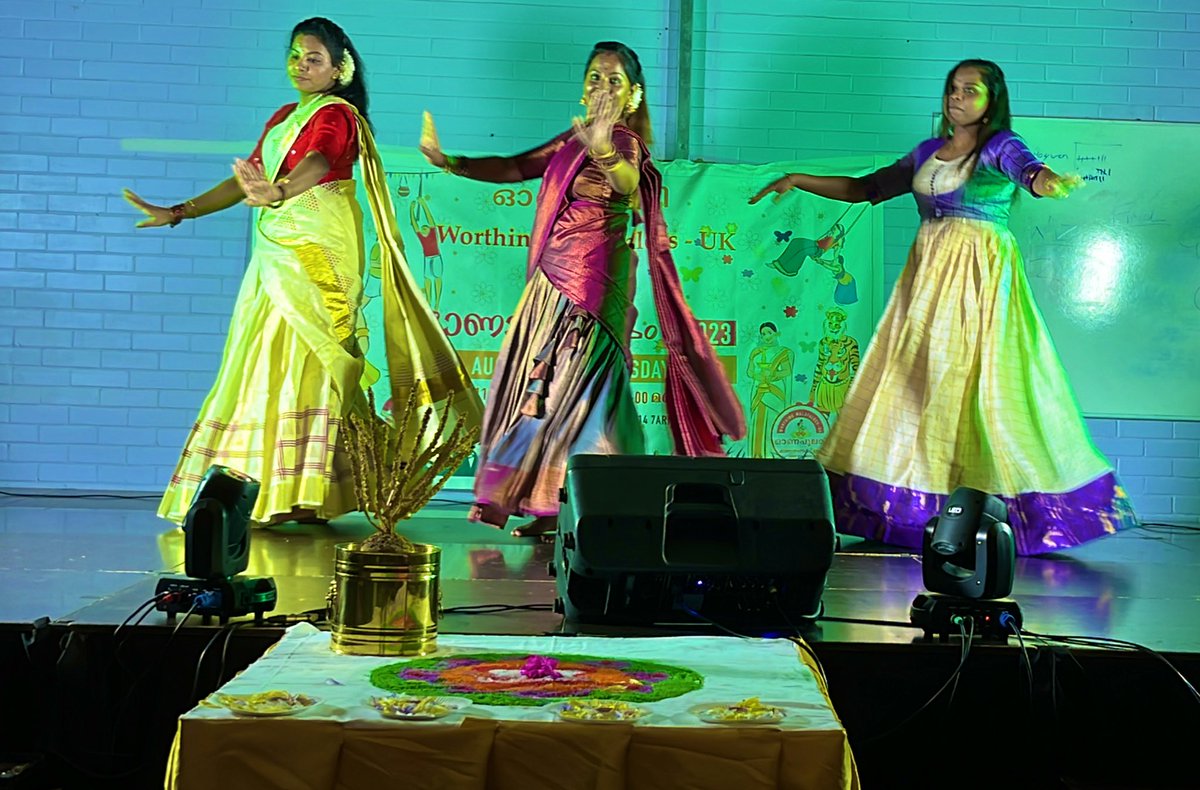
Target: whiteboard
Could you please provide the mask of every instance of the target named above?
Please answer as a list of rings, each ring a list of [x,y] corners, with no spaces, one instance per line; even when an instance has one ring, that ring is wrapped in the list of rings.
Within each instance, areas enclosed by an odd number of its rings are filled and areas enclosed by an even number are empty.
[[[1087,183],[1065,200],[1037,199],[1021,193],[1013,207],[1010,225],[1020,245],[1031,286],[1085,415],[1095,417],[1200,420],[1200,124],[1037,118],[1021,118],[1012,125],[1030,147],[1055,173],[1079,173]]]

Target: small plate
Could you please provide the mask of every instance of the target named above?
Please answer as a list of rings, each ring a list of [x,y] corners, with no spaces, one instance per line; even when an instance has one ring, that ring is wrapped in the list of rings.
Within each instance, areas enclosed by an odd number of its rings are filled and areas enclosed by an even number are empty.
[[[786,710],[780,706],[763,703],[756,698],[750,698],[731,703],[723,702],[707,703],[694,706],[688,710],[702,721],[708,723],[737,726],[748,726],[777,724],[783,721],[788,715]]]
[[[298,694],[280,690],[273,690],[251,694],[214,694],[209,699],[211,703],[229,710],[236,715],[256,717],[276,717],[293,715],[319,703],[320,699],[304,694]]]
[[[579,723],[632,723],[650,714],[649,709],[632,703],[614,700],[581,699],[583,700],[570,700],[554,703],[548,706],[561,720]]]
[[[413,721],[426,721],[440,719],[466,707],[471,704],[469,700],[449,697],[399,695],[372,697],[366,702],[385,718],[396,720]]]

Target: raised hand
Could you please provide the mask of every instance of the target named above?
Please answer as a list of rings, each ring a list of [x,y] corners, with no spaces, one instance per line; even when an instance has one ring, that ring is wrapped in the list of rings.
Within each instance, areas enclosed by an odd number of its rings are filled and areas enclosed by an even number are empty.
[[[280,201],[283,196],[282,187],[267,179],[260,165],[256,163],[240,159],[235,159],[233,166],[234,175],[245,196],[243,203],[252,207],[263,207]]]
[[[423,111],[421,136],[418,148],[430,164],[439,168],[445,168],[448,162],[447,157],[442,150],[431,112]]]
[[[609,91],[597,90],[589,95],[587,119],[572,118],[573,133],[576,139],[590,150],[602,152],[612,150],[612,129],[623,113],[623,106],[617,105]]]
[[[790,175],[786,175],[773,182],[749,199],[749,204],[753,205],[760,201],[762,198],[771,193],[776,193],[775,200],[776,202],[787,192],[795,188]]]
[[[124,189],[122,193],[125,200],[145,214],[147,218],[136,224],[135,228],[166,226],[172,224],[173,216],[170,208],[149,203],[129,189]]]
[[[1050,174],[1046,180],[1045,185],[1049,191],[1046,196],[1057,199],[1065,198],[1077,189],[1082,188],[1086,182],[1077,174],[1072,173],[1070,174]]]

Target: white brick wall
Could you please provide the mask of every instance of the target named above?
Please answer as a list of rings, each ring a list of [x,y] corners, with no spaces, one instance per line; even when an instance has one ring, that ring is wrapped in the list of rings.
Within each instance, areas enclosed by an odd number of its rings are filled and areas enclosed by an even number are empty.
[[[212,380],[247,250],[247,216],[239,209],[173,229],[133,232],[134,215],[119,195],[126,185],[155,201],[172,202],[194,195],[227,175],[230,158],[246,150],[273,109],[292,98],[281,68],[288,29],[302,17],[328,12],[348,30],[365,57],[379,142],[395,152],[415,144],[421,109],[434,111],[445,145],[456,150],[507,152],[538,143],[563,128],[576,108],[582,60],[594,40],[621,38],[639,51],[648,74],[659,152],[675,150],[674,0],[613,0],[598,10],[559,0],[349,0],[333,5],[307,0],[0,0],[0,16],[9,34],[0,57],[0,436],[0,487],[159,490]],[[1015,114],[1200,122],[1200,0],[708,0],[696,4],[690,153],[694,159],[757,162],[864,153],[900,154],[926,133],[946,68],[961,57],[982,56],[1001,62],[1013,84]],[[1200,521],[1200,423],[1093,420],[1096,442],[1115,462],[1144,517]],[[915,229],[914,211],[899,200],[886,212],[887,281],[893,281]],[[173,140],[175,152],[153,152],[146,140]]]

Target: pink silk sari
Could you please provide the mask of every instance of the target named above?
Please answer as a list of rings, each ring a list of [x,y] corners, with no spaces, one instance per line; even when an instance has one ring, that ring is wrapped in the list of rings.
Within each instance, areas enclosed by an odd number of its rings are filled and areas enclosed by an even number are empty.
[[[686,302],[671,253],[661,206],[662,176],[652,163],[645,144],[638,138],[642,156],[639,188],[653,296],[667,354],[664,402],[676,454],[690,456],[723,456],[722,435],[738,440],[747,433],[743,410],[710,345]],[[594,245],[591,257],[585,256],[571,266],[541,266],[541,257],[558,215],[568,200],[568,192],[586,157],[586,148],[573,138],[568,138],[550,161],[543,177],[528,258],[529,274],[539,267],[556,288],[607,325],[629,355],[630,337],[636,313],[630,297],[615,305],[606,261],[597,259],[606,251],[604,245]]]

